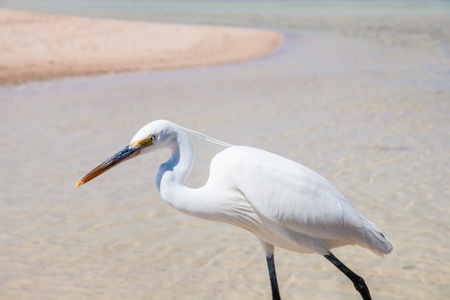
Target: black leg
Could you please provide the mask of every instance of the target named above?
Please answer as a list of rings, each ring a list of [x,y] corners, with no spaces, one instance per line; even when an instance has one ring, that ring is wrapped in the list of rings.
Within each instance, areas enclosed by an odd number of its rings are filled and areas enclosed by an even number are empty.
[[[272,253],[271,255],[266,257],[269,274],[270,278],[272,293],[272,299],[275,300],[281,300],[280,296],[279,291],[276,274],[275,267],[274,256]]]
[[[373,299],[371,298],[369,290],[363,278],[359,276],[352,271],[339,260],[330,252],[330,254],[323,256],[327,259],[349,278],[353,283],[355,288],[361,295],[363,299],[364,300],[369,300]]]

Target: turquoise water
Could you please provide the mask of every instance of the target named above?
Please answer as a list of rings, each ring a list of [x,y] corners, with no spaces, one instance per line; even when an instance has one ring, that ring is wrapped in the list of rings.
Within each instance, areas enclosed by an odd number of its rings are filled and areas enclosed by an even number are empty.
[[[9,0],[0,2],[0,7],[6,8],[28,10],[39,12],[132,20],[190,23],[280,28],[285,29],[295,27],[295,21],[291,19],[314,16],[330,17],[343,16],[376,16],[399,17],[410,15],[433,16],[450,15],[450,1],[328,1],[234,1],[184,1],[180,0],[158,1],[142,1],[138,0],[130,1],[109,0],[81,1],[66,1]]]

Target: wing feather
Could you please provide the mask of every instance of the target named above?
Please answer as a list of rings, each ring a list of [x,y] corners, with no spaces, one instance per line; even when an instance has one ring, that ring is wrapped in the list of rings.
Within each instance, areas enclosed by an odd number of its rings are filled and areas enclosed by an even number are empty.
[[[233,180],[239,190],[256,211],[273,222],[298,233],[315,239],[328,240],[330,245],[358,244],[371,250],[380,255],[389,253],[392,247],[389,241],[374,224],[365,218],[333,184],[314,171],[300,164],[269,152],[249,147],[232,147],[221,152],[226,154],[224,158],[227,164],[227,168],[233,168]]]

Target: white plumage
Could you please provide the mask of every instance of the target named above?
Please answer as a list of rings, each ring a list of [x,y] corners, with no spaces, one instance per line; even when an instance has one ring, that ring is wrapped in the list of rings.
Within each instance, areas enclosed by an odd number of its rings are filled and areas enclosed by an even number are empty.
[[[168,147],[172,152],[170,159],[160,166],[156,179],[156,185],[163,199],[175,208],[184,213],[207,220],[223,222],[243,228],[255,234],[261,241],[267,258],[272,289],[273,299],[279,299],[279,295],[273,259],[273,250],[275,246],[302,253],[315,253],[323,255],[349,277],[364,299],[370,299],[370,294],[363,280],[344,265],[329,250],[333,248],[348,245],[359,245],[369,249],[379,255],[385,255],[392,251],[392,246],[389,240],[374,223],[365,218],[334,185],[314,171],[300,164],[272,153],[251,147],[233,146],[213,139],[194,131],[164,120],[152,122],[143,127],[132,139],[129,145],[85,176],[77,185],[81,185],[121,162],[144,153]],[[213,158],[207,183],[202,188],[194,189],[185,186],[184,182],[192,167],[194,154],[191,142],[185,131],[199,135],[214,142],[230,147],[219,153]]]
[[[389,253],[392,249],[390,242],[373,223],[369,221],[360,213],[354,207],[340,191],[322,176],[302,165],[272,153],[249,147],[242,147],[236,146],[227,149],[218,154],[212,161],[210,177],[205,187],[209,189],[211,195],[215,195],[210,198],[216,207],[226,210],[230,207],[245,207],[244,211],[237,209],[225,216],[230,220],[221,220],[234,225],[241,226],[257,235],[263,241],[293,251],[308,253],[314,252],[323,255],[328,254],[329,250],[336,247],[352,244],[356,244],[369,249],[377,254],[382,255]],[[235,222],[236,219],[240,220],[240,224]]]

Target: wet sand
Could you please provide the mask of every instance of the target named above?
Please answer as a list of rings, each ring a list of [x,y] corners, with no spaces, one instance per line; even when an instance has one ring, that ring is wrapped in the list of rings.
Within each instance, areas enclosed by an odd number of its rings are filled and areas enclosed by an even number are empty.
[[[192,67],[233,62],[259,57],[274,51],[282,38],[281,34],[268,31],[208,26],[178,25],[123,21],[50,15],[0,9],[0,84],[8,84],[62,77],[147,70],[155,70]]]
[[[334,254],[366,280],[374,299],[447,299],[450,294],[450,254],[447,243],[450,239],[449,172],[450,148],[448,35],[441,35],[448,22],[417,16],[394,22],[376,16],[364,18],[365,24],[351,18],[330,30],[286,30],[284,42],[275,53],[255,60],[211,67],[74,78],[0,87],[0,166],[0,299],[270,299],[270,288],[264,255],[256,238],[243,230],[226,225],[199,220],[179,213],[162,201],[154,184],[158,165],[168,157],[168,153],[156,153],[126,162],[85,185],[75,189],[76,182],[91,169],[126,145],[137,130],[151,120],[164,118],[234,144],[250,145],[274,152],[309,166],[333,182],[365,216],[374,221],[392,241],[395,250],[383,259],[358,246],[334,249]],[[360,299],[350,282],[322,256],[292,253],[277,248],[276,259],[281,293],[284,299]],[[210,157],[221,148],[193,138],[197,159],[187,184],[196,188],[206,181]],[[319,17],[315,22],[323,26]]]

